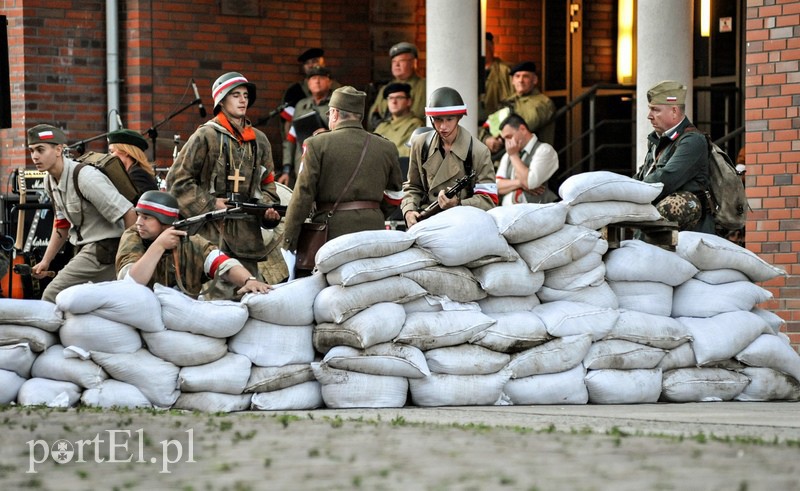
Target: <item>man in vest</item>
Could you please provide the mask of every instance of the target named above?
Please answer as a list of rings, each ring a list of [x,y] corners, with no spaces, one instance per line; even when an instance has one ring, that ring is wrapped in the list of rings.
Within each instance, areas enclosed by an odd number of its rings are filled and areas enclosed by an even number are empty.
[[[522,116],[513,113],[500,123],[501,135],[505,143],[505,153],[501,159],[497,174],[498,193],[501,197],[501,202],[503,206],[524,203],[547,203],[556,201],[558,197],[547,185],[547,181],[558,169],[558,154],[552,146],[539,140],[528,128]]]

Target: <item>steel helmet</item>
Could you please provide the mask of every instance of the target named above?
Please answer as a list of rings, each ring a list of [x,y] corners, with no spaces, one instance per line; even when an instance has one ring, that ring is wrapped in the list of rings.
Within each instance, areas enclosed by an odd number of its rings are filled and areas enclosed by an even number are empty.
[[[442,87],[437,89],[431,94],[425,109],[425,115],[432,117],[438,116],[467,115],[467,108],[461,96],[455,89],[448,87]]]
[[[255,84],[251,83],[241,74],[237,72],[229,72],[219,77],[214,83],[212,87],[212,95],[214,102],[214,108],[213,112],[216,116],[220,110],[220,104],[227,94],[236,87],[244,85],[248,88],[248,108],[253,105],[256,99],[256,88]]]
[[[167,192],[151,190],[144,193],[139,199],[135,208],[136,212],[154,217],[161,223],[165,225],[172,225],[179,217],[179,206],[176,198]]]

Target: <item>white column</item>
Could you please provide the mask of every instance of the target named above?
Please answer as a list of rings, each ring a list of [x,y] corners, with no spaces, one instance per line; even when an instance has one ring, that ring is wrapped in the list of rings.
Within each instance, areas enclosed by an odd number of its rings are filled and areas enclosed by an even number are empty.
[[[653,129],[647,118],[647,91],[662,80],[675,80],[688,86],[686,113],[692,120],[693,68],[693,0],[638,0],[637,11],[637,89],[636,128],[637,168],[643,164],[646,153],[646,137]]]
[[[426,0],[426,33],[427,37],[426,54],[426,84],[427,88],[426,101],[431,92],[438,88],[446,86],[456,89],[462,97],[467,107],[467,116],[462,119],[460,124],[468,130],[473,136],[477,136],[478,110],[478,36],[480,13],[478,0]],[[426,121],[426,125],[430,125],[430,121]]]

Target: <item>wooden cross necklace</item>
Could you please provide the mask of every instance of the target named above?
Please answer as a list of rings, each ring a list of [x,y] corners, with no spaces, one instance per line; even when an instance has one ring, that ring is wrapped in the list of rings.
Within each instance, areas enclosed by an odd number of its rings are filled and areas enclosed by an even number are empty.
[[[244,182],[246,180],[245,177],[240,175],[240,170],[242,165],[244,161],[244,157],[245,145],[242,145],[238,150],[239,156],[239,160],[238,165],[234,165],[234,170],[233,174],[228,176],[226,179],[233,182],[233,193],[239,193],[239,186],[240,182]]]

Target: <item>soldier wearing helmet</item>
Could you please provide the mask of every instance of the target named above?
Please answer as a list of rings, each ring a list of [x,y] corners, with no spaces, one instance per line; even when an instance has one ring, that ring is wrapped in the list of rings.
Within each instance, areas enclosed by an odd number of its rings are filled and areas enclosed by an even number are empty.
[[[468,111],[458,91],[449,87],[441,87],[432,92],[425,110],[426,116],[430,117],[434,130],[413,138],[407,180],[404,186],[404,196],[401,207],[408,228],[417,223],[420,210],[437,200],[442,211],[458,205],[474,206],[486,210],[493,208],[498,201],[494,169],[488,148],[457,123]],[[476,176],[474,181],[453,198],[447,198],[444,191],[461,178],[474,172]]]
[[[391,62],[392,80],[388,83],[404,83],[410,85],[411,111],[417,118],[424,119],[425,111],[426,80],[417,74],[418,49],[414,44],[407,42],[401,42],[392,46],[389,52]],[[388,103],[384,90],[386,85],[378,91],[375,101],[367,112],[367,120],[368,128],[373,130],[383,121],[391,120]]]
[[[193,216],[228,208],[230,201],[270,204],[279,202],[275,178],[271,146],[265,134],[254,127],[246,117],[247,110],[256,101],[256,86],[238,72],[229,72],[219,77],[213,84],[214,117],[199,127],[190,137],[171,166],[166,179],[168,189],[177,199],[183,216]],[[267,260],[267,250],[261,234],[261,227],[273,228],[281,221],[276,210],[268,209],[263,216],[249,215],[245,219],[225,220],[221,226],[217,223],[207,223],[198,233],[213,243],[219,244],[223,252],[239,260],[254,276],[259,277],[258,262]],[[278,250],[268,257],[270,261],[283,261]],[[269,282],[279,282],[285,278],[269,278]],[[231,294],[219,294],[224,297]]]
[[[137,216],[135,225],[127,229],[122,235],[115,263],[118,280],[129,277],[138,283],[152,288],[156,282],[169,287],[179,286],[189,295],[197,297],[205,280],[218,278],[234,287],[238,288],[237,295],[248,293],[268,293],[270,285],[257,280],[238,260],[231,258],[206,239],[198,235],[187,236],[187,231],[173,229],[172,224],[179,219],[178,201],[171,194],[159,191],[147,191],[140,197],[135,208]],[[203,298],[214,300],[214,290]]]

